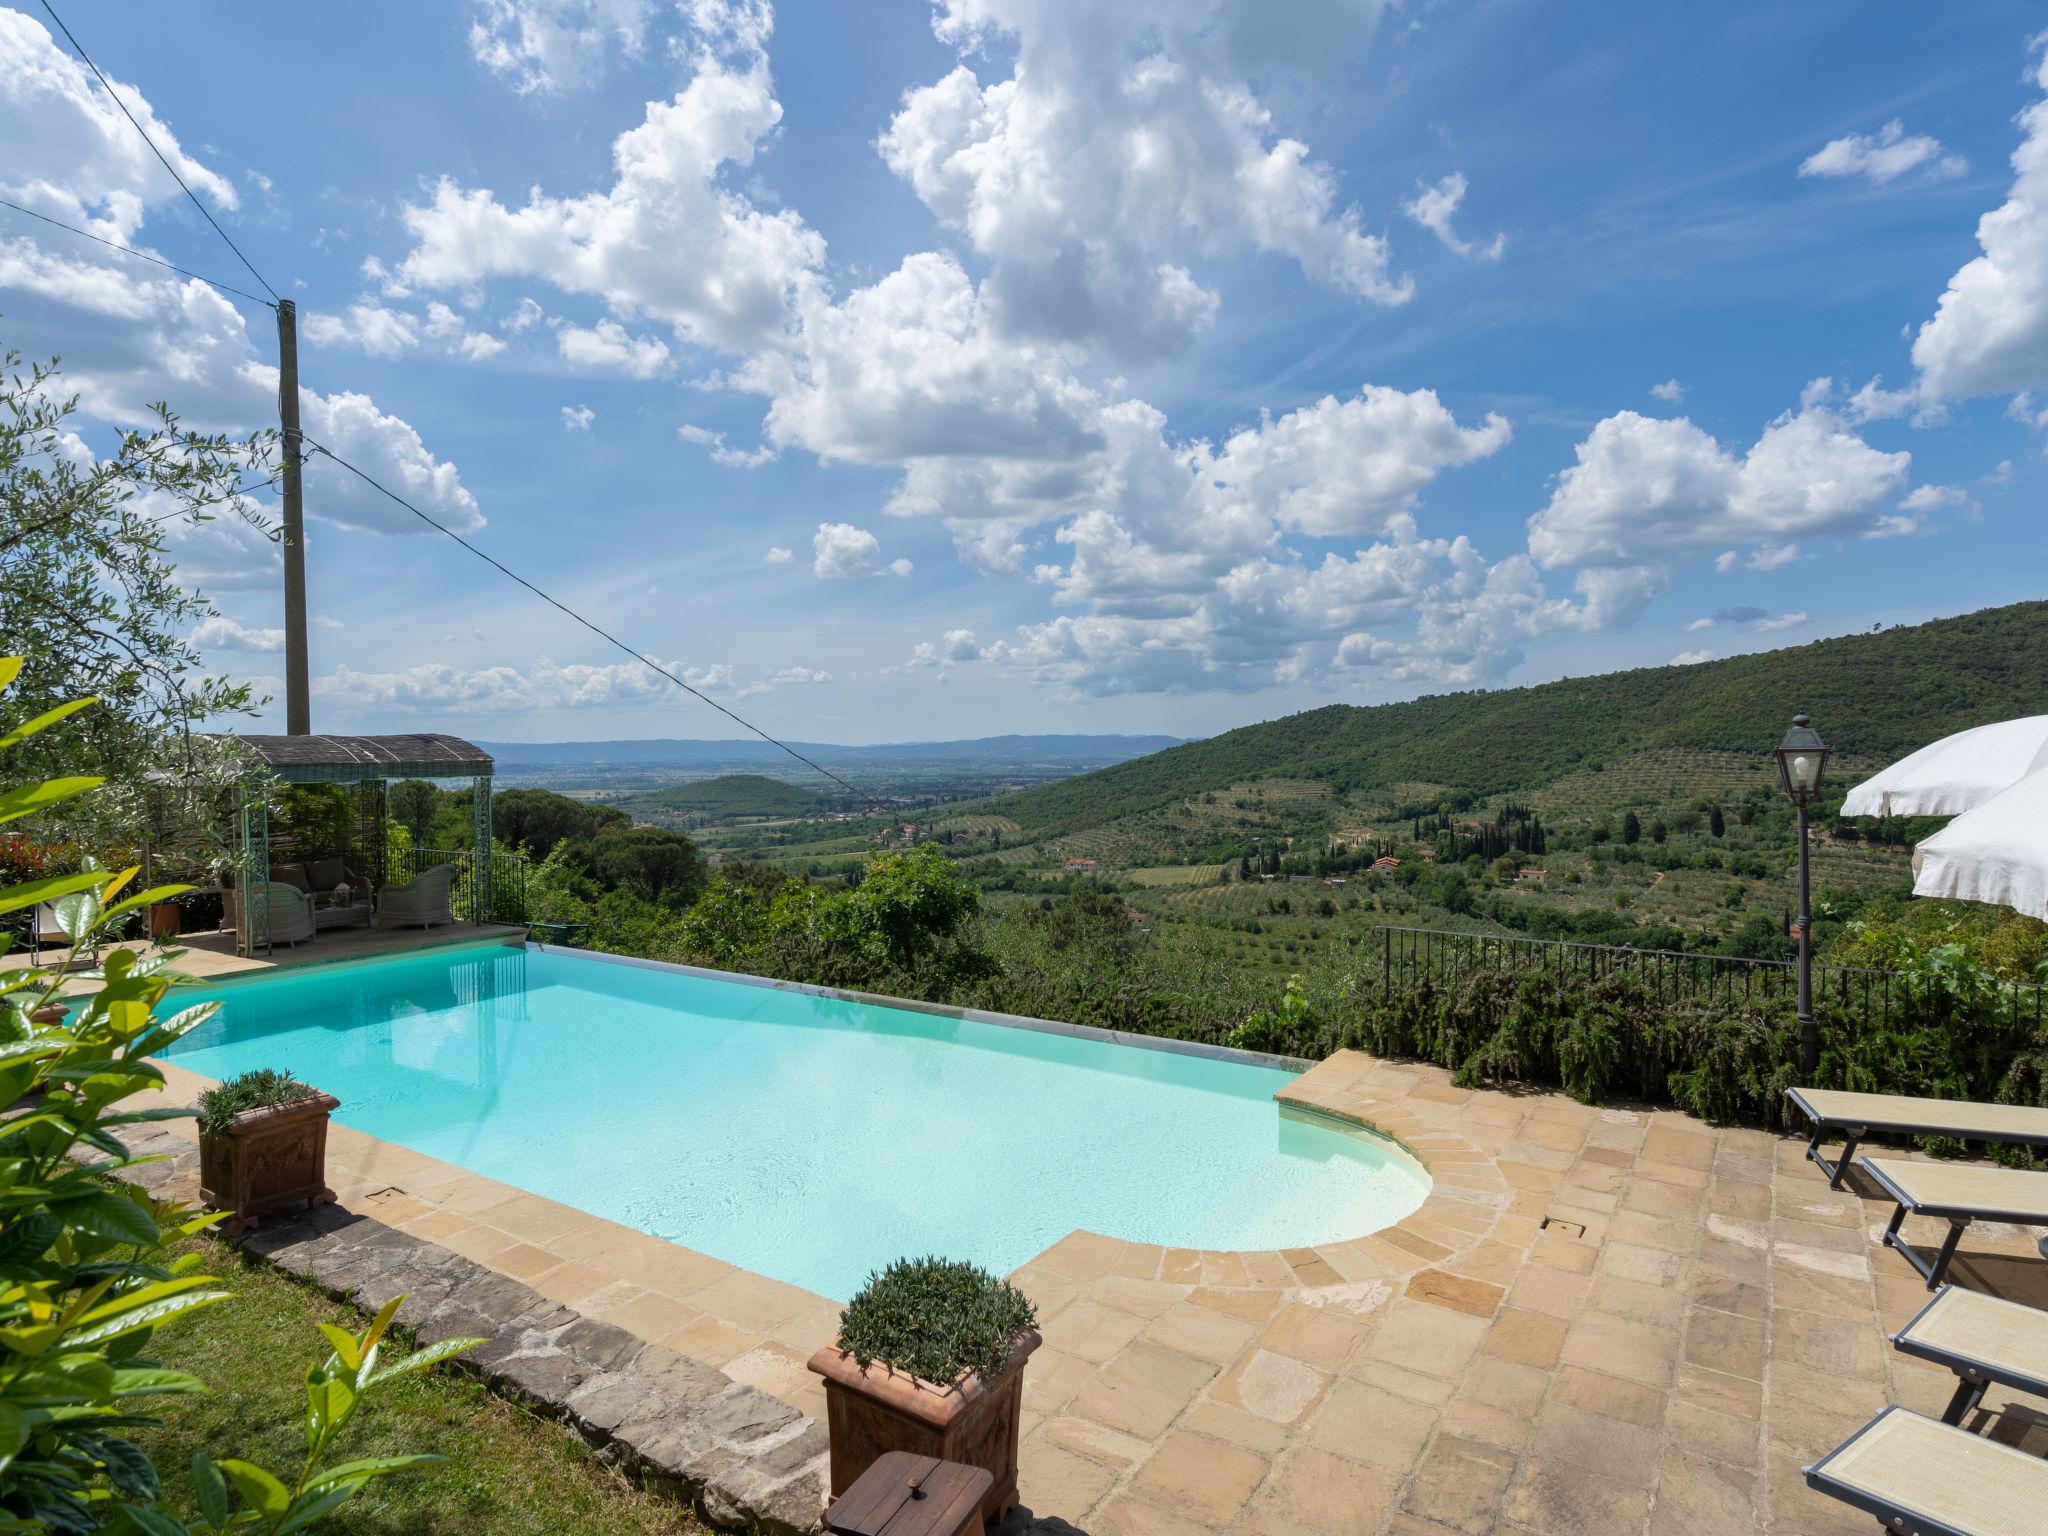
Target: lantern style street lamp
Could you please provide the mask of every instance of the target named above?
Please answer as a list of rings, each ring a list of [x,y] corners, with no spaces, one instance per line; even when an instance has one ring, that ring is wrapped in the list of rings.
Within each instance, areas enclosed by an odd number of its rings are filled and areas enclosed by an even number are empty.
[[[1783,787],[1796,806],[1799,836],[1799,908],[1797,924],[1798,996],[1802,1072],[1810,1078],[1818,1069],[1820,1042],[1812,1008],[1809,836],[1809,806],[1817,796],[1829,748],[1811,727],[1808,715],[1799,713],[1776,751]]]

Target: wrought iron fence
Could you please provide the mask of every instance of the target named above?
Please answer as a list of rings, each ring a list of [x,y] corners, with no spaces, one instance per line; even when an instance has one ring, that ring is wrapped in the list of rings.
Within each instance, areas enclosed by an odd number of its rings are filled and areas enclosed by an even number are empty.
[[[1588,980],[1623,973],[1661,998],[1761,1005],[1789,1000],[1797,994],[1796,962],[1405,927],[1381,926],[1383,986],[1423,976],[1442,977],[1476,969],[1536,972]],[[1812,971],[1816,1007],[1829,1002],[1844,1011],[1860,1013],[1864,1024],[1890,1025],[1893,1009],[1909,1001],[1900,977],[1889,971],[1815,964]],[[2038,1029],[2048,1017],[2048,988],[2028,983],[2001,982],[1998,1003],[2015,1026],[2030,1021]]]
[[[527,858],[522,851],[499,848],[484,862],[481,881],[475,849],[446,849],[413,847],[401,872],[393,872],[394,881],[409,880],[428,869],[443,865],[452,866],[457,874],[451,892],[451,910],[461,919],[475,923],[524,924],[527,920],[526,893]]]

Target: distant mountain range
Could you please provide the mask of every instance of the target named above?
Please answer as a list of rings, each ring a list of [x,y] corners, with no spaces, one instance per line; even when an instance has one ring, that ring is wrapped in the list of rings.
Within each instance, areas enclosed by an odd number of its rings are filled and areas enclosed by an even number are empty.
[[[1009,735],[961,740],[894,743],[858,746],[811,742],[790,742],[797,751],[825,765],[862,766],[926,764],[988,769],[1066,769],[1071,771],[1114,764],[1183,744],[1183,738],[1160,735],[1110,735]],[[753,765],[785,770],[793,766],[786,752],[764,741],[743,739],[697,740],[658,739],[575,742],[479,742],[504,771],[558,767],[621,770],[655,768],[700,770]]]

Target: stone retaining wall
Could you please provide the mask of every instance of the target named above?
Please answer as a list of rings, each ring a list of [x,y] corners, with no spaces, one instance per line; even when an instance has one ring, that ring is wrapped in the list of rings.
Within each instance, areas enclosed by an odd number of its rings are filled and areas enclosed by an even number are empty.
[[[756,1388],[733,1382],[718,1369],[547,1299],[534,1289],[442,1247],[338,1206],[321,1206],[297,1216],[270,1218],[236,1240],[242,1249],[370,1313],[403,1294],[397,1322],[425,1344],[464,1335],[488,1340],[455,1363],[544,1416],[563,1422],[593,1447],[600,1461],[697,1507],[716,1525],[755,1527],[774,1536],[794,1536],[817,1529],[828,1484],[826,1427]],[[162,1159],[125,1171],[135,1183],[171,1194],[196,1189],[198,1154],[193,1142],[151,1125],[122,1128],[131,1153]]]

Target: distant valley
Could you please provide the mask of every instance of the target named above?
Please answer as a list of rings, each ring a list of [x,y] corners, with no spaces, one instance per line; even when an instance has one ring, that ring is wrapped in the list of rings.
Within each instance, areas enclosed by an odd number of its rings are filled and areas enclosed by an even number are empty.
[[[920,805],[1003,794],[1102,769],[1185,743],[1173,736],[1046,734],[862,745],[793,741],[793,750],[847,781],[863,797],[894,804]],[[846,789],[765,740],[652,739],[529,743],[481,742],[496,760],[498,783],[510,787],[537,785],[586,798],[612,799],[696,781],[754,775],[791,784],[835,807],[849,799]],[[724,805],[738,804],[729,792],[713,796]],[[674,804],[670,809],[712,809]]]

